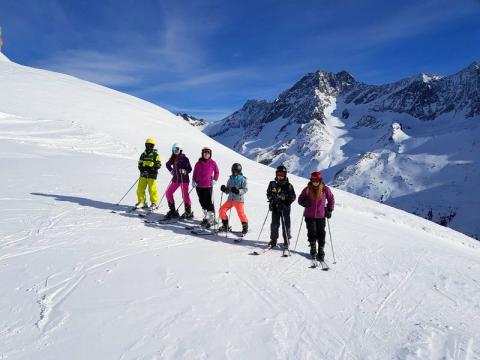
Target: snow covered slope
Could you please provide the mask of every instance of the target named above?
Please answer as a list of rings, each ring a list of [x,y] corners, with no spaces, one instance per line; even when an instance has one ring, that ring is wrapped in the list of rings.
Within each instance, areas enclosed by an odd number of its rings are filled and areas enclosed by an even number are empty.
[[[135,98],[71,77],[0,61],[0,187],[0,359],[424,359],[480,359],[479,329],[480,299],[480,249],[477,241],[412,215],[336,189],[337,207],[330,223],[337,262],[328,273],[308,268],[305,226],[301,230],[297,249],[290,258],[282,258],[277,250],[256,258],[247,254],[264,246],[269,237],[266,228],[257,242],[266,211],[265,190],[273,171],[224,147],[165,110]],[[155,137],[164,163],[173,141],[181,140],[192,162],[205,144],[211,147],[222,171],[220,184],[226,180],[231,163],[240,160],[250,181],[246,207],[252,231],[239,245],[224,237],[194,237],[180,225],[147,225],[135,216],[109,212],[137,177],[136,162],[146,137]],[[298,232],[302,209],[295,205],[292,212],[294,234]],[[158,187],[163,190],[170,179],[162,167]],[[291,177],[298,193],[306,180]],[[134,203],[135,197],[132,191],[124,203]],[[194,211],[199,213],[198,203],[194,200]],[[332,264],[330,245],[326,251]]]
[[[306,75],[272,102],[262,101],[247,101],[243,108],[224,119],[207,127],[204,131],[217,140],[250,158],[273,167],[284,164],[295,174],[307,176],[312,168],[321,170],[332,186],[394,206],[448,226],[480,239],[480,224],[477,220],[480,209],[480,192],[476,190],[480,180],[480,146],[477,139],[480,135],[480,64],[474,63],[455,74],[444,77],[423,74],[386,85],[368,85],[357,81],[346,71],[335,73],[317,71]]]

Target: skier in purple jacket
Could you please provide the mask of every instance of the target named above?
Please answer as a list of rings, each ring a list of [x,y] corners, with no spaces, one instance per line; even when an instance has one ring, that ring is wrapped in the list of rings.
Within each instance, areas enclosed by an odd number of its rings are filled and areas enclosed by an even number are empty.
[[[208,228],[213,225],[215,214],[214,206],[212,197],[213,195],[213,188],[219,177],[219,170],[216,162],[211,158],[212,150],[205,146],[202,150],[201,156],[195,165],[192,178],[192,186],[196,188],[197,194],[204,213],[204,217],[202,221],[201,225]]]
[[[326,222],[325,218],[330,218],[334,208],[334,197],[329,187],[324,184],[322,176],[320,172],[313,172],[310,177],[310,181],[305,189],[304,188],[298,199],[298,203],[305,208],[304,215],[307,228],[307,234],[310,247],[310,253],[313,259],[319,261],[324,261],[325,254],[324,250],[326,233],[325,228]],[[318,241],[318,254],[316,247]]]
[[[185,211],[181,218],[193,219],[193,213],[191,209],[191,202],[188,189],[189,187],[189,174],[192,170],[189,159],[184,155],[182,147],[178,142],[172,145],[172,154],[166,165],[166,167],[173,176],[171,182],[166,191],[166,197],[168,202],[169,210],[165,216],[168,219],[176,217],[180,217],[175,207],[174,196],[175,191],[180,187],[182,192],[182,195],[185,207]]]

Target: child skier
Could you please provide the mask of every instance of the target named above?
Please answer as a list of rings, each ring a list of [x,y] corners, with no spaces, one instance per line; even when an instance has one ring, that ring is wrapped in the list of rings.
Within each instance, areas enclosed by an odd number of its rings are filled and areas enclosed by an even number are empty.
[[[191,209],[191,201],[189,195],[189,174],[192,170],[189,159],[183,154],[182,146],[178,143],[174,143],[172,146],[172,153],[170,158],[166,164],[166,167],[173,176],[171,182],[166,191],[166,197],[168,202],[169,210],[165,216],[166,219],[180,217],[175,207],[174,196],[175,192],[180,186],[185,207],[185,211],[180,218],[193,219],[193,213]]]
[[[320,172],[313,172],[310,177],[310,181],[307,186],[302,192],[298,199],[298,203],[305,208],[304,215],[307,228],[307,234],[310,247],[310,253],[313,260],[324,261],[325,254],[324,250],[325,242],[325,218],[330,218],[334,209],[334,197],[329,187],[324,184],[322,176]],[[318,243],[318,252],[317,254],[316,243]]]
[[[242,173],[242,166],[238,163],[234,163],[231,168],[232,175],[229,178],[226,185],[221,185],[221,191],[228,194],[228,199],[221,207],[219,212],[222,222],[222,226],[217,230],[220,232],[226,232],[230,230],[228,224],[229,220],[226,212],[234,206],[242,224],[242,234],[246,234],[248,231],[248,220],[244,210],[244,194],[248,191],[247,182],[247,178]]]
[[[195,187],[204,215],[201,225],[208,228],[213,224],[215,216],[214,211],[214,206],[212,197],[213,193],[213,187],[218,179],[219,177],[219,170],[216,162],[211,158],[212,152],[211,148],[204,147],[201,152],[201,156],[195,165],[192,178],[192,186]]]
[[[148,208],[146,200],[146,188],[148,187],[151,204],[150,209],[154,210],[158,208],[158,193],[156,183],[158,172],[161,166],[161,161],[156,149],[154,148],[155,142],[151,137],[145,140],[145,151],[140,156],[138,163],[138,168],[140,172],[140,176],[137,189],[137,203],[134,208]]]
[[[276,247],[279,234],[279,228],[281,222],[282,230],[282,235],[284,242],[284,250],[288,249],[291,236],[290,225],[290,218],[291,204],[295,201],[296,197],[294,189],[287,176],[287,170],[285,166],[279,166],[276,170],[276,175],[274,180],[270,182],[267,191],[267,198],[269,202],[269,208],[272,213],[272,220],[270,228],[271,229],[269,247]]]

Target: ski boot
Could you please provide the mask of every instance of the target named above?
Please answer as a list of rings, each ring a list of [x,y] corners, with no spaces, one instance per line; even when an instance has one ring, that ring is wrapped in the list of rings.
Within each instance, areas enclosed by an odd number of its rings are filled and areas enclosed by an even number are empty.
[[[231,229],[229,225],[228,224],[228,220],[222,220],[222,225],[218,228],[217,232],[227,232],[231,231]]]
[[[148,205],[147,204],[143,202],[138,202],[140,203],[135,204],[134,209],[136,210],[140,209],[144,209],[148,208]]]
[[[149,208],[150,211],[153,211],[158,210],[159,207],[158,204],[154,203],[152,203]]]
[[[177,212],[175,207],[175,203],[168,203],[169,209],[169,210],[165,216],[165,220],[166,219],[178,218],[179,217],[179,213]]]
[[[320,262],[324,262],[325,254],[323,249],[319,249],[319,251],[316,255],[316,260]]]
[[[207,212],[206,223],[204,226],[206,228],[211,228],[215,223],[215,216],[213,212]]]
[[[272,248],[276,246],[277,244],[277,240],[271,239],[269,243],[266,245],[271,248]]]
[[[210,224],[209,223],[209,212],[208,214],[207,210],[203,209],[204,216],[201,223],[200,222],[200,226],[205,227],[210,227],[206,225]]]
[[[191,209],[191,205],[189,205],[185,204],[185,211],[181,216],[182,219],[192,219],[194,217],[193,213]]]
[[[242,224],[242,235],[243,235],[247,234],[248,230],[248,223],[244,222]]]

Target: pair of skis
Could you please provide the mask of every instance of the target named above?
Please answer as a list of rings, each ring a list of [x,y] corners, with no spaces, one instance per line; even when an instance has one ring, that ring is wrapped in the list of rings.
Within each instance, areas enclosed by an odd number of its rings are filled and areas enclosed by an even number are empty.
[[[208,228],[206,228],[200,225],[196,225],[198,226],[186,226],[185,228],[191,232],[193,234],[201,236],[204,235],[216,235],[220,236],[224,233],[226,236],[226,232],[220,232],[214,229]],[[228,234],[232,234],[237,237],[235,239],[234,237],[234,242],[240,242],[243,237],[246,235],[242,233],[242,232],[229,230],[227,233]]]
[[[325,261],[321,261],[314,259],[312,259],[312,264],[311,262],[310,268],[314,269],[320,266],[322,271],[327,271],[330,269],[328,265]]]
[[[330,269],[328,265],[325,261],[319,261],[315,259],[312,259],[312,264],[308,267],[314,269],[314,268],[321,267],[322,272],[323,271],[327,271]],[[267,247],[260,251],[254,251],[249,255],[256,255],[256,256],[265,254],[274,248],[274,247],[269,245]],[[283,251],[282,257],[287,257],[291,256],[290,250],[288,248],[284,248]]]
[[[260,251],[254,251],[249,255],[262,255],[268,252],[274,248],[274,246],[269,245],[264,249]],[[291,255],[289,248],[284,248],[282,253],[282,257],[290,257]]]

